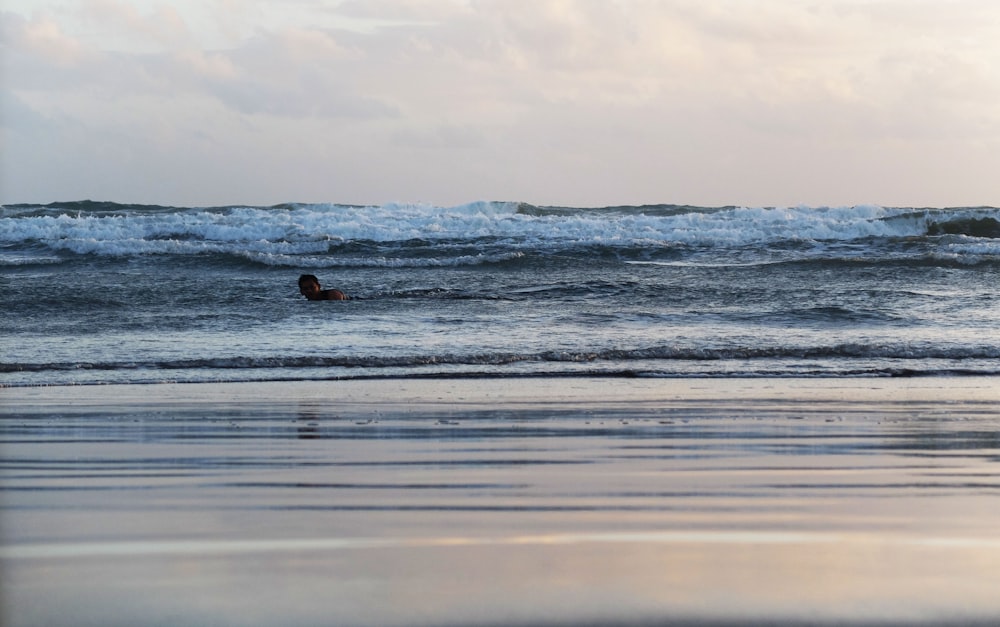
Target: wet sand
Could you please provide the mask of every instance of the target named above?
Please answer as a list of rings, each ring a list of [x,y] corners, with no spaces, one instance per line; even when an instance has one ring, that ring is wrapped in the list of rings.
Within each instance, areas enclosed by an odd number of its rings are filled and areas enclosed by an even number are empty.
[[[992,378],[838,379],[533,379],[525,378],[19,388],[0,389],[0,622],[4,625],[329,625],[830,624],[995,623],[1000,614],[1000,380]]]

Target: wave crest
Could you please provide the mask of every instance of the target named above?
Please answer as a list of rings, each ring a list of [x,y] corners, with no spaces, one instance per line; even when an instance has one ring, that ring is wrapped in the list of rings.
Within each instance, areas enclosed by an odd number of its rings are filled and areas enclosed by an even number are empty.
[[[596,247],[624,252],[624,258],[636,259],[683,247],[712,251],[764,251],[811,244],[860,244],[877,257],[881,248],[902,242],[925,242],[942,235],[958,235],[966,240],[946,243],[950,246],[977,245],[967,254],[1000,256],[1000,210],[986,207],[962,209],[900,209],[868,205],[849,207],[701,207],[662,205],[586,208],[543,207],[511,202],[478,202],[449,207],[398,203],[375,206],[324,204],[288,204],[266,207],[181,208],[82,202],[37,206],[6,206],[0,214],[0,245],[13,251],[39,247],[48,252],[103,256],[237,254],[268,265],[308,265],[323,257],[322,265],[457,265],[488,262],[517,254],[575,252],[587,255]],[[359,256],[349,247],[393,248]],[[820,247],[806,255],[826,253]],[[963,254],[956,247],[946,253]]]

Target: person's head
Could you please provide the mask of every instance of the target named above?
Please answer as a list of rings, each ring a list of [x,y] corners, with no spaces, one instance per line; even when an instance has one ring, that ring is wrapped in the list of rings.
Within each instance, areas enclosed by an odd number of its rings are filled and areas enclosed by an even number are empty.
[[[298,282],[300,293],[308,299],[312,299],[318,296],[321,291],[321,287],[318,279],[316,276],[309,274],[304,274],[299,277]]]

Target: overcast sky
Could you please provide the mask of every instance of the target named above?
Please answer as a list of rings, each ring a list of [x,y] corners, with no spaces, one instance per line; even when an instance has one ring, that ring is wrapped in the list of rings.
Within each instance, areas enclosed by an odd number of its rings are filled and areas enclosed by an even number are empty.
[[[270,204],[288,201],[361,203],[418,202],[451,205],[483,199],[580,206],[659,203],[766,205],[881,205],[910,206],[1000,205],[1000,2],[993,0],[284,0],[4,0],[2,4],[2,75],[0,203],[90,199],[177,205]]]

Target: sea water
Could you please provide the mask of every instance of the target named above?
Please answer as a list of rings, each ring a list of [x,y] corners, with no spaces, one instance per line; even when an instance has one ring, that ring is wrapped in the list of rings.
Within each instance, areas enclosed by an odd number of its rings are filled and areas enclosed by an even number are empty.
[[[276,206],[168,207],[79,201],[44,205],[6,205],[0,209],[0,386],[172,382],[313,380],[375,377],[584,375],[674,377],[1000,375],[1000,208],[622,206],[599,208],[543,207],[513,202],[480,202],[451,207],[422,204],[351,205],[290,203]],[[310,302],[298,294],[297,279],[302,273],[317,274],[324,288],[343,289],[353,300]]]

